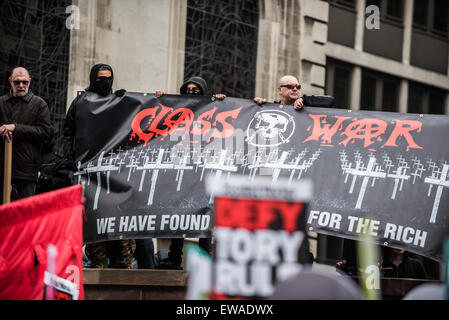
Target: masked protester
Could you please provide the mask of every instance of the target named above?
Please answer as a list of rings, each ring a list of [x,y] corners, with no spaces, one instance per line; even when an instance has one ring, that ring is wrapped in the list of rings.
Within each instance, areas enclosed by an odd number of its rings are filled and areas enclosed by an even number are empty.
[[[76,134],[77,108],[89,107],[88,105],[80,103],[85,95],[97,94],[99,99],[110,96],[114,99],[114,95],[119,97],[123,96],[126,91],[122,89],[113,94],[112,86],[114,77],[112,67],[106,64],[97,64],[92,67],[90,74],[90,85],[85,91],[77,96],[72,103],[67,113],[64,125],[64,145],[63,147],[66,164],[76,172],[75,162],[76,158],[75,150],[76,142]],[[136,246],[135,240],[123,240],[111,241],[87,244],[85,252],[90,261],[89,267],[94,268],[107,268],[107,267],[128,269],[132,268]]]
[[[170,269],[181,270],[184,239],[182,238],[172,238],[170,241],[170,245],[168,255],[163,257],[161,252],[158,253],[157,266],[158,269]],[[186,82],[184,82],[180,89],[180,94],[185,95],[194,95],[202,96],[207,95],[208,88],[205,80],[202,77],[197,76],[189,78]],[[209,254],[211,254],[212,249],[211,238],[199,238],[199,246]],[[226,95],[222,94],[215,94],[212,96],[218,100],[222,100],[226,98]],[[158,90],[154,93],[156,97],[161,97],[165,92]]]

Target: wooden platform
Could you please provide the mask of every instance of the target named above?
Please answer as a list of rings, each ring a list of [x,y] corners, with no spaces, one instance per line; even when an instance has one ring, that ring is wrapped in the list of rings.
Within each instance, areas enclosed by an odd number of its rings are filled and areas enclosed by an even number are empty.
[[[184,300],[186,295],[188,275],[186,271],[170,270],[144,270],[134,269],[130,270],[122,269],[83,269],[83,280],[86,300]],[[426,280],[385,278],[381,278],[382,300],[391,300],[402,299],[410,290],[419,285],[433,282],[438,283],[441,281]],[[352,278],[358,282],[357,276]]]
[[[187,284],[187,272],[175,270],[144,270],[134,269],[130,270],[122,269],[83,269],[83,280],[86,300],[180,300],[185,299]]]

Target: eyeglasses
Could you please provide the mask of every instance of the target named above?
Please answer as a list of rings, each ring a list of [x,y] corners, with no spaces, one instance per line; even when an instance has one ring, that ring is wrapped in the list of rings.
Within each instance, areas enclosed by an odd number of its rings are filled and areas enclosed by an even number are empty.
[[[29,83],[29,81],[25,80],[17,80],[13,81],[14,85],[18,85],[17,86],[21,84],[22,83],[24,85],[28,85]]]
[[[293,85],[290,84],[286,85],[280,85],[280,87],[285,87],[289,89],[293,89],[295,88],[299,90],[300,88],[301,90],[301,86],[300,84],[296,85]]]

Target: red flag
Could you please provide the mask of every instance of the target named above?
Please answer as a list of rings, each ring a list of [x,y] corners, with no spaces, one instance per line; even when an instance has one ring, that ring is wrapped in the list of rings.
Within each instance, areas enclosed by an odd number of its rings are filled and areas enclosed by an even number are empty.
[[[16,201],[6,205],[0,206],[0,299],[19,300],[36,300],[52,298],[65,300],[72,299],[84,299],[84,294],[82,280],[82,245],[83,205],[81,201],[82,186],[78,185],[70,187]],[[57,253],[54,263],[49,273],[47,262],[47,250],[49,246]],[[49,290],[53,290],[49,296]]]

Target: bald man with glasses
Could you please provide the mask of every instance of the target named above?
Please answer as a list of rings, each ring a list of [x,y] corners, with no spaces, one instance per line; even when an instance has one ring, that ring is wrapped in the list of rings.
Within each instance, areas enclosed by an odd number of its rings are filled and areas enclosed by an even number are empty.
[[[289,105],[293,106],[295,110],[301,110],[305,105],[309,106],[322,107],[332,107],[335,98],[328,96],[308,96],[304,95],[301,97],[299,96],[301,87],[297,78],[291,75],[286,75],[280,78],[277,90],[281,100],[274,102],[284,105]],[[260,105],[268,101],[264,98],[257,97],[254,98],[254,102]]]

